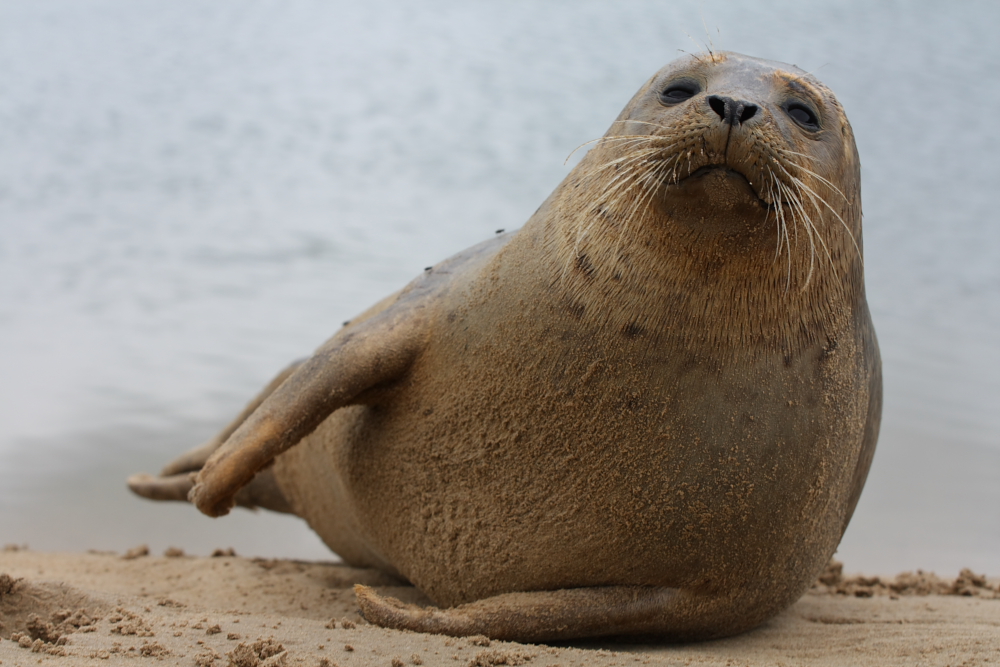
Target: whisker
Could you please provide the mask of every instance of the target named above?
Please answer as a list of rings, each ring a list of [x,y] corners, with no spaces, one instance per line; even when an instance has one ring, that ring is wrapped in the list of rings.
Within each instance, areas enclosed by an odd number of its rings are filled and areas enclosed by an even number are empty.
[[[656,135],[619,135],[610,137],[604,136],[585,142],[574,148],[564,161],[565,166],[575,153],[585,146],[599,142],[621,141],[628,140],[637,143],[648,142],[653,140],[663,138]]]
[[[796,165],[797,168],[807,174],[819,180],[831,188],[847,202],[848,200],[846,196],[835,184],[819,174],[801,165]]]
[[[637,215],[652,199],[657,189],[651,186],[656,180],[657,175],[665,169],[665,163],[659,163],[648,163],[644,172],[637,177],[636,184],[646,186],[633,203],[623,221],[616,246],[615,256],[620,259],[620,252],[625,234],[631,227],[631,223],[636,219]]]
[[[805,213],[804,208],[800,199],[797,194],[790,187],[776,180],[780,190],[784,192],[786,200],[794,211],[798,210],[798,215],[792,215],[792,219],[802,225],[804,231],[810,244],[810,256],[809,267],[805,282],[800,291],[804,291],[806,287],[810,284],[814,270],[815,260],[815,243],[810,226],[804,222],[804,218],[808,217]],[[795,226],[796,235],[798,227]]]
[[[596,202],[596,207],[603,208],[616,217],[622,218],[617,211],[617,206],[620,199],[629,193],[644,171],[648,171],[646,164],[646,159],[649,155],[659,151],[636,151],[604,165],[600,168],[588,173],[589,177],[595,176],[607,166],[615,164],[621,168],[619,173],[615,174],[604,187],[601,198]],[[569,269],[571,263],[578,256],[581,243],[598,220],[598,216],[590,216],[590,220],[587,225],[578,231],[574,246],[574,255],[564,268],[563,277]],[[622,225],[626,224],[628,220],[623,220]]]
[[[843,227],[847,233],[856,251],[858,258],[864,267],[863,255],[852,231],[840,215],[827,201],[806,185],[800,180],[794,177],[781,167],[788,177],[793,180],[813,197],[816,197],[813,201],[814,206],[817,199],[821,203],[833,214]]]
[[[779,216],[779,207],[772,207],[775,217],[777,236],[776,250],[773,262],[776,262],[780,256],[780,252],[782,247],[782,240],[781,220]],[[767,182],[767,192],[773,202],[776,202],[773,186],[773,177]],[[768,215],[771,211],[771,210],[768,211]]]
[[[817,157],[793,151],[783,148],[775,146],[770,146],[773,150],[780,152],[784,155],[789,155],[804,158],[811,161],[817,161]]]
[[[642,121],[633,119],[626,119],[624,120],[617,120],[612,123],[612,125],[616,124],[625,123],[634,123],[656,127],[669,130],[674,130],[674,127],[665,125],[646,121]]]
[[[643,157],[661,152],[662,148],[658,147],[636,150],[616,159],[588,169],[583,175],[585,178],[596,174],[601,171],[639,157]]]

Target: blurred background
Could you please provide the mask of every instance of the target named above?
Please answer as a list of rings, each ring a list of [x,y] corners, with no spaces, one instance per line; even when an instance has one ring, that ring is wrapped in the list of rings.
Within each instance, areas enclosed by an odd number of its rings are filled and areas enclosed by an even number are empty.
[[[125,475],[158,470],[167,459],[213,435],[286,363],[309,353],[349,318],[434,263],[503,229],[517,229],[572,167],[563,162],[575,147],[602,134],[637,88],[657,69],[680,54],[714,47],[789,62],[813,72],[837,93],[854,126],[863,166],[867,287],[884,359],[886,399],[881,439],[865,493],[839,552],[847,570],[886,574],[919,567],[953,575],[963,566],[1000,575],[1000,225],[998,221],[1000,70],[1000,5],[990,2],[751,2],[424,1],[52,0],[0,1],[0,541],[45,550],[123,549],[147,542],[156,553],[172,545],[200,555],[230,545],[241,555],[331,559],[321,542],[297,519],[242,510],[215,521],[182,504],[156,505],[129,495]]]

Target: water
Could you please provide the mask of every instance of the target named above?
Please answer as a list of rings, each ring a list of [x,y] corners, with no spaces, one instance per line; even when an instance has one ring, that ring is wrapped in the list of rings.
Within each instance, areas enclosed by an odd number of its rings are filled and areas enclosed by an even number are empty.
[[[627,2],[300,2],[36,0],[0,3],[0,541],[53,550],[119,549],[147,541],[156,551],[175,544],[196,553],[231,544],[244,554],[324,559],[329,553],[297,519],[241,511],[215,522],[184,506],[153,505],[130,497],[122,482],[128,472],[156,470],[171,455],[212,435],[273,373],[318,345],[346,320],[431,264],[504,228],[518,228],[568,170],[563,161],[576,145],[601,135],[641,82],[681,50],[698,51],[705,44],[797,64],[824,79],[848,110],[862,155],[868,291],[885,361],[886,399],[883,432],[869,482],[840,552],[850,569],[889,573],[919,567],[950,573],[965,565],[996,574],[1000,566],[1000,236],[993,191],[1000,178],[1000,132],[991,111],[1000,107],[999,8],[992,3],[881,3]]]

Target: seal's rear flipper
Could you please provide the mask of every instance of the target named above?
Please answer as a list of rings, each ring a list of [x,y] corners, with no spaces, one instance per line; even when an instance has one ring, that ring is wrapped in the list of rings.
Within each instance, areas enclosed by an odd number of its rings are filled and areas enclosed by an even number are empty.
[[[405,604],[394,598],[380,596],[370,587],[355,585],[355,592],[364,618],[370,622],[388,628],[454,636],[483,635],[497,640],[537,642],[620,635],[652,635],[675,640],[700,638],[705,635],[699,630],[703,623],[695,612],[701,607],[697,596],[672,588],[636,586],[614,586],[513,593],[503,594],[447,609],[427,608]]]

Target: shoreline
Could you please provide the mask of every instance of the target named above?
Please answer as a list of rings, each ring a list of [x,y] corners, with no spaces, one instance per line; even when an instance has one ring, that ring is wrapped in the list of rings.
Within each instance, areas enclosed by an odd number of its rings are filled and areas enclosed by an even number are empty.
[[[378,572],[337,563],[245,558],[219,551],[216,557],[186,556],[178,548],[156,557],[140,546],[124,555],[109,553],[46,553],[20,549],[0,551],[0,665],[135,665],[135,659],[152,658],[163,664],[208,667],[294,665],[321,667],[357,665],[579,665],[674,664],[722,665],[955,664],[1000,659],[1000,580],[965,571],[956,579],[942,579],[930,573],[907,573],[894,577],[843,576],[835,563],[798,603],[757,629],[735,637],[694,644],[671,645],[624,640],[600,640],[538,645],[401,632],[369,625],[358,615],[352,587],[356,583],[371,585],[383,593],[415,604],[428,604],[419,591]]]

